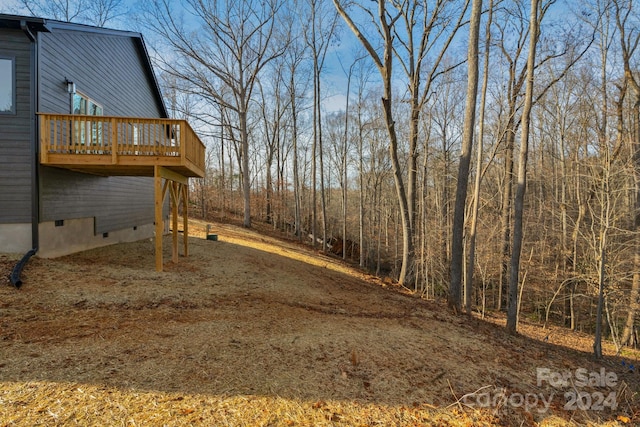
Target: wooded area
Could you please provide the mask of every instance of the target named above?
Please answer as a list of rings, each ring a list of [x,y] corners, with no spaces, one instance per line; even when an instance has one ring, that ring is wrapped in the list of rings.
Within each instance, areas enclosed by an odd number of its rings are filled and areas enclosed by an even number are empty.
[[[266,221],[291,236],[348,259],[380,275],[388,275],[425,298],[447,298],[452,310],[507,310],[507,330],[515,333],[518,318],[595,333],[594,353],[601,355],[599,333],[621,346],[639,345],[640,251],[640,6],[631,0],[586,0],[580,3],[545,0],[378,0],[373,2],[335,0],[189,1],[151,0],[138,10],[138,22],[153,48],[168,107],[176,117],[189,119],[208,145],[206,179],[192,181],[191,198],[197,215],[213,220],[239,216],[247,228],[254,221]],[[336,107],[330,100],[345,100]]]

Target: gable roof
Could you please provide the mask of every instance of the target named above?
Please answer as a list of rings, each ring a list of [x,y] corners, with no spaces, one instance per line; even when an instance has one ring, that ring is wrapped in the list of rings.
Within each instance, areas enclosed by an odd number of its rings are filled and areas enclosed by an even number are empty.
[[[4,14],[0,14],[0,29],[5,28],[21,30],[32,33],[43,32],[50,32],[57,29],[121,37],[127,37],[131,38],[144,59],[143,64],[151,82],[154,90],[154,94],[162,113],[163,117],[167,118],[169,117],[157,79],[153,69],[149,54],[144,41],[143,35],[137,32],[127,31],[98,27],[82,24],[51,20],[43,18]],[[28,34],[30,38],[33,36]]]

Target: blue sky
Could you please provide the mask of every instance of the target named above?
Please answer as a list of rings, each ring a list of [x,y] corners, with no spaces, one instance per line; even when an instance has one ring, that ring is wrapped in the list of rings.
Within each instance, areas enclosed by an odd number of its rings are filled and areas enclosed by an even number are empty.
[[[323,104],[327,111],[336,111],[345,108],[347,79],[340,63],[340,60],[347,71],[357,53],[356,48],[358,48],[352,34],[341,23],[341,42],[330,47],[325,63],[323,78],[323,91],[326,97]],[[137,0],[125,0],[125,6],[128,10],[124,17],[110,22],[107,26],[111,28],[140,31],[149,45],[154,46],[153,36],[143,29],[139,28],[137,23],[131,17],[135,12]],[[29,15],[28,11],[21,5],[19,0],[0,0],[0,13],[23,15]]]
[[[363,52],[362,48],[352,33],[340,19],[339,24],[339,42],[330,46],[323,71],[323,91],[325,98],[323,105],[327,111],[333,111],[344,109],[346,99],[347,77],[345,73],[355,58]],[[153,35],[139,27],[133,18],[139,0],[124,0],[125,7],[130,10],[122,17],[110,22],[107,27],[138,31],[143,33],[148,45],[154,46]],[[0,12],[14,14],[25,14],[29,13],[19,4],[20,0],[0,0]],[[560,1],[549,11],[554,19],[569,14],[565,1]],[[370,78],[371,84],[378,85],[380,81],[380,77],[375,67]],[[460,56],[466,54],[466,50],[459,41],[458,46],[453,46],[454,51]],[[365,60],[373,67],[368,56]],[[396,66],[396,72],[400,67]],[[352,95],[354,89],[352,85]]]

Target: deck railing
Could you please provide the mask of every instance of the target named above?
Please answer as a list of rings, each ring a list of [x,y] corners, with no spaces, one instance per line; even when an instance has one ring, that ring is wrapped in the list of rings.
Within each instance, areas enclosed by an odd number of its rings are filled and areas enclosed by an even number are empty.
[[[186,120],[79,115],[40,113],[41,162],[46,165],[51,157],[73,159],[73,163],[78,162],[78,155],[99,159],[85,162],[107,161],[113,165],[121,164],[124,158],[151,156],[160,164],[178,164],[182,166],[192,166],[199,171],[204,171],[205,163],[205,146]]]

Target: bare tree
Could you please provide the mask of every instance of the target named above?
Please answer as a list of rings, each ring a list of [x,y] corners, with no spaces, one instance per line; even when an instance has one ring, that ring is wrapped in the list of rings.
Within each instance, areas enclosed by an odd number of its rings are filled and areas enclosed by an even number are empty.
[[[163,70],[189,83],[188,89],[215,104],[219,104],[234,114],[239,136],[244,212],[244,227],[251,227],[251,211],[250,144],[247,117],[257,80],[266,65],[284,53],[288,43],[287,33],[275,43],[275,33],[280,29],[276,15],[283,3],[279,0],[237,2],[232,0],[191,0],[187,2],[191,16],[188,24],[180,21],[169,0],[154,0],[146,12],[145,24],[165,41],[167,46],[175,51],[176,55],[164,55],[158,59]],[[192,31],[194,22],[199,23],[199,31]],[[227,88],[231,96],[223,96]]]
[[[273,62],[274,66],[271,72],[273,78],[270,81],[270,88],[266,88],[259,80],[258,83],[260,98],[260,121],[263,135],[265,163],[264,167],[266,196],[266,223],[277,225],[277,223],[274,219],[274,191],[273,164],[279,154],[281,145],[280,142],[284,125],[284,119],[285,113],[289,106],[290,98],[283,96],[283,74],[285,70],[285,64],[282,62]]]
[[[354,71],[354,67],[356,67],[360,61],[364,59],[364,56],[357,56],[349,67],[348,71],[344,70],[344,66],[341,62],[341,66],[347,77],[347,89],[344,122],[344,133],[342,150],[341,175],[342,201],[343,213],[343,226],[342,228],[343,244],[346,243],[348,223],[347,225],[348,205],[348,170],[347,166],[348,160],[349,123],[350,113],[349,107],[351,87],[351,82]],[[343,259],[347,259],[347,253],[346,249],[343,249]]]
[[[462,68],[450,71],[439,79],[437,92],[433,94],[429,108],[428,124],[430,132],[428,142],[424,148],[426,160],[430,148],[432,159],[430,164],[425,164],[423,168],[423,179],[433,179],[435,195],[434,199],[435,203],[434,209],[438,212],[434,222],[433,232],[427,234],[424,239],[437,239],[429,245],[437,249],[438,273],[433,272],[444,282],[448,281],[450,265],[453,222],[453,204],[455,165],[455,152],[459,150],[463,134],[463,122],[458,119],[464,115],[464,106],[465,93],[462,82],[466,80]],[[423,204],[429,198],[422,197]]]
[[[365,146],[365,139],[366,129],[369,124],[366,116],[365,107],[366,97],[365,90],[371,74],[373,72],[362,56],[363,61],[358,61],[357,75],[357,93],[358,97],[356,111],[357,124],[358,156],[358,198],[359,238],[360,256],[359,263],[360,267],[365,267],[366,263],[365,238],[366,197],[366,191],[367,181],[365,175]]]
[[[370,17],[381,40],[372,43],[372,38],[363,31],[363,26],[357,24],[342,2],[333,0],[339,13],[373,60],[382,78],[383,86],[382,104],[389,138],[389,147],[402,227],[402,263],[398,280],[402,284],[412,279],[416,196],[417,160],[418,156],[417,145],[420,114],[431,92],[431,85],[446,69],[442,68],[445,54],[462,23],[469,2],[465,1],[461,8],[459,2],[448,0],[438,0],[432,8],[428,2],[416,0],[402,2],[378,0],[376,10],[358,4],[364,15]],[[395,124],[393,94],[393,74],[394,56],[408,79],[410,112],[408,144],[408,168],[406,183],[400,158],[401,152],[401,144]],[[432,59],[432,67],[426,67],[427,59]],[[430,51],[436,51],[435,58],[429,58]],[[381,49],[375,48],[379,44]]]
[[[501,262],[499,285],[498,308],[503,306],[507,283],[512,276],[510,269],[513,260],[512,205],[514,178],[514,166],[515,140],[523,120],[524,103],[522,90],[526,83],[528,62],[522,67],[520,63],[522,58],[528,51],[526,41],[530,40],[531,30],[526,18],[526,2],[520,0],[509,3],[509,8],[500,8],[501,16],[496,20],[497,38],[497,47],[507,64],[506,101],[501,120],[505,130],[503,136],[504,175],[501,181],[502,192],[501,199],[501,231],[500,246],[502,254],[499,258]],[[559,42],[549,37],[545,41],[545,51],[536,62],[535,68],[552,64],[557,68],[547,81],[540,81],[540,86],[532,100],[534,105],[555,84],[562,79],[578,60],[582,58],[594,41],[595,32],[590,37],[581,33],[581,27],[570,27],[558,36]],[[539,32],[545,11],[557,1],[552,0],[541,6],[538,25]]]
[[[335,34],[338,17],[334,10],[328,10],[324,7],[325,3],[319,0],[308,0],[310,27],[305,34],[305,39],[311,53],[313,62],[313,80],[314,94],[312,164],[312,234],[314,248],[317,242],[316,226],[317,222],[317,167],[319,159],[322,220],[322,248],[325,252],[327,248],[327,216],[325,186],[322,124],[321,93],[321,75],[328,48]]]
[[[289,76],[289,80],[285,82],[289,96],[289,102],[291,121],[292,157],[293,188],[294,196],[294,235],[301,239],[303,235],[300,169],[299,162],[299,117],[301,109],[299,105],[300,101],[308,83],[308,76],[305,80],[301,80],[301,76],[307,76],[309,73],[305,73],[304,64],[307,46],[306,44],[293,37],[291,43],[284,56],[285,61],[287,65],[287,72]]]
[[[458,30],[462,27],[469,1],[438,0],[432,4],[423,0],[392,2],[393,6],[400,13],[402,26],[394,26],[394,35],[398,45],[395,49],[397,59],[408,80],[408,85],[410,112],[408,145],[407,193],[410,233],[414,236],[416,229],[417,176],[419,125],[421,116],[425,106],[431,95],[432,86],[438,77],[459,66],[460,62],[447,62],[446,54]]]
[[[49,18],[67,22],[78,22],[103,27],[112,22],[126,13],[123,0],[38,0],[34,1],[30,0],[20,0],[21,6],[34,16]]]
[[[633,14],[639,12],[633,8],[634,3],[630,0],[615,0],[616,19],[619,35],[624,71],[624,81],[632,90],[634,97],[632,101],[633,108],[632,119],[635,124],[635,128],[631,133],[633,139],[631,143],[634,162],[633,169],[636,190],[635,203],[634,231],[637,236],[640,231],[640,83],[632,60],[640,43],[640,32],[638,28],[639,18]],[[628,313],[621,341],[623,345],[631,346],[636,344],[637,335],[634,333],[636,316],[640,308],[640,237],[635,238],[634,268]]]
[[[513,162],[515,138],[520,122],[517,116],[520,102],[522,88],[525,83],[525,76],[526,66],[519,69],[522,56],[525,50],[527,33],[526,18],[522,1],[517,1],[510,5],[510,9],[504,8],[500,9],[501,15],[496,18],[497,38],[497,48],[502,54],[508,66],[508,74],[506,86],[506,111],[502,120],[506,129],[502,143],[504,147],[504,176],[502,180],[501,209],[500,270],[498,303],[497,308],[501,309],[506,298],[506,292],[508,269],[508,262],[511,245],[511,226],[513,179]]]
[[[386,127],[389,138],[389,150],[392,163],[394,180],[398,197],[403,233],[402,265],[398,281],[404,283],[411,260],[412,250],[412,238],[410,225],[407,194],[399,158],[398,138],[393,115],[393,88],[392,84],[394,39],[393,28],[401,15],[397,12],[393,13],[388,10],[385,0],[378,0],[377,28],[382,38],[383,51],[381,56],[365,35],[347,12],[339,0],[333,0],[335,6],[342,17],[372,58],[381,76],[383,84],[383,91],[382,102]]]
[[[514,214],[513,237],[511,251],[507,316],[507,329],[509,333],[516,334],[523,282],[520,286],[520,259],[523,243],[523,222],[524,200],[527,184],[527,166],[529,155],[529,143],[531,132],[531,108],[543,94],[559,80],[559,78],[552,79],[544,88],[539,96],[534,100],[533,96],[534,76],[536,65],[536,59],[537,41],[540,36],[540,24],[549,8],[556,0],[552,0],[544,4],[539,0],[532,0],[530,8],[529,35],[529,47],[526,71],[526,87],[523,111],[521,119],[522,126],[516,190],[514,201]],[[560,75],[563,77],[576,60],[573,60]],[[556,54],[552,54],[543,58],[542,63],[546,62]]]
[[[114,20],[126,14],[124,7],[123,0],[93,0],[89,2],[87,10],[88,18],[88,22],[96,26],[103,27]]]
[[[451,269],[451,274],[448,301],[448,306],[458,314],[461,310],[461,296],[463,264],[463,241],[465,210],[470,163],[475,127],[476,101],[477,102],[479,57],[478,51],[480,22],[482,10],[482,0],[473,0],[470,27],[467,58],[468,66],[468,73],[462,147],[459,166],[452,234]],[[470,297],[466,304],[467,313],[470,314],[471,310]],[[469,298],[471,292],[467,292]]]
[[[466,297],[465,304],[468,313],[471,308],[471,299],[474,270],[476,259],[476,244],[478,220],[478,215],[480,203],[480,187],[483,175],[486,170],[482,168],[483,159],[484,143],[485,110],[486,106],[490,57],[491,35],[491,30],[493,15],[494,0],[489,0],[488,15],[486,26],[484,57],[483,82],[482,84],[479,116],[477,153],[476,168],[476,173],[474,185],[472,207],[469,228],[469,241],[468,258],[465,275],[465,293]],[[483,293],[483,310],[485,306],[485,296]]]
[[[507,317],[507,329],[509,333],[515,333],[517,324],[518,293],[520,260],[523,238],[523,223],[524,201],[526,189],[528,153],[530,130],[531,111],[533,102],[534,73],[536,57],[536,51],[540,27],[540,21],[552,3],[551,1],[542,7],[541,0],[531,0],[530,9],[529,32],[529,48],[526,72],[526,86],[522,119],[522,127],[516,192],[514,202],[514,220],[512,253],[510,267],[509,294]]]

